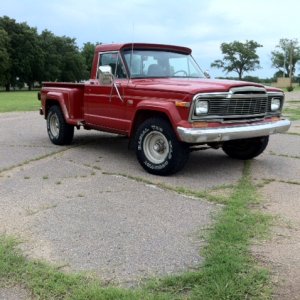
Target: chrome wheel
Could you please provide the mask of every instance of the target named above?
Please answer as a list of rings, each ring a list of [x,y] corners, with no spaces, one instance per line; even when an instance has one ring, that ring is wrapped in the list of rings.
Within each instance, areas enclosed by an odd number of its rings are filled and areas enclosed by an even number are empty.
[[[49,109],[49,111],[47,117],[47,129],[48,135],[52,143],[56,145],[69,145],[72,141],[74,133],[74,126],[67,124],[67,123],[61,110],[59,106],[57,105],[52,105]]]
[[[189,149],[187,145],[178,141],[175,133],[169,121],[165,119],[153,117],[145,120],[138,128],[135,137],[135,143],[136,155],[139,162],[144,169],[151,174],[163,176],[173,174],[182,169],[188,158],[189,154]]]
[[[145,138],[143,142],[143,146],[145,155],[147,159],[151,162],[155,164],[160,164],[164,162],[168,156],[170,149],[168,141],[164,135],[161,132],[157,131],[151,131]]]
[[[57,138],[59,136],[59,132],[60,128],[58,116],[56,114],[52,114],[49,119],[49,128],[54,138]]]

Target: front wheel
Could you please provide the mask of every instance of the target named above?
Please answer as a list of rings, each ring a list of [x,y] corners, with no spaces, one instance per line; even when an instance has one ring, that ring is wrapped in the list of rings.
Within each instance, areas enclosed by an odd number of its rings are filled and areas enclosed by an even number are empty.
[[[269,138],[269,136],[266,136],[262,137],[252,138],[246,139],[234,140],[225,142],[222,147],[223,150],[229,157],[237,159],[246,160],[251,159],[261,154],[266,148],[268,144]]]
[[[74,126],[67,124],[64,117],[62,112],[59,106],[55,105],[54,105],[49,108],[49,111],[47,117],[47,129],[48,135],[52,143],[58,145],[66,145],[71,144],[72,140],[73,140],[74,130]]]
[[[177,172],[182,169],[189,156],[189,149],[187,145],[177,140],[177,138],[169,122],[161,118],[152,118],[143,122],[138,128],[135,139],[135,149],[137,158],[142,167],[149,173],[157,175],[169,175]]]

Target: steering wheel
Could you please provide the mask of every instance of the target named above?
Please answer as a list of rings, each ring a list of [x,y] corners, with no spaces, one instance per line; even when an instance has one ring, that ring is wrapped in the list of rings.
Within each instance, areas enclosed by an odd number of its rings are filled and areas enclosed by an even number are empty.
[[[173,73],[173,75],[174,75],[181,72],[187,77],[188,75],[186,71],[184,70],[179,70]]]

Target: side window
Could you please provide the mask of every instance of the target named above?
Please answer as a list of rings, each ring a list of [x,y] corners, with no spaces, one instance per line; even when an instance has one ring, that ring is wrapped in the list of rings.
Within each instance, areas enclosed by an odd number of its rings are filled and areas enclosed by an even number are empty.
[[[117,78],[127,78],[125,68],[119,54],[116,52],[112,52],[114,53],[104,53],[100,54],[99,66],[110,66],[112,70],[112,74]]]

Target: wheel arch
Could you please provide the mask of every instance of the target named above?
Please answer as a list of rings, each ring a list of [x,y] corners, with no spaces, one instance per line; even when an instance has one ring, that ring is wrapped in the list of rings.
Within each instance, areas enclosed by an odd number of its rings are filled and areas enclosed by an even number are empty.
[[[176,127],[181,120],[181,118],[178,111],[175,106],[173,102],[161,102],[157,103],[154,101],[147,100],[139,103],[137,109],[133,118],[129,132],[129,136],[130,138],[134,136],[134,134],[139,126],[141,124],[147,119],[155,117],[159,117],[164,119],[168,121],[173,129],[178,138]]]
[[[131,137],[139,126],[146,120],[151,118],[156,117],[164,119],[170,123],[171,125],[171,123],[167,114],[164,112],[153,110],[139,110],[135,115],[130,131],[130,137]]]
[[[45,118],[46,119],[48,115],[50,107],[54,105],[55,105],[59,106],[63,114],[66,121],[67,122],[69,122],[70,119],[67,107],[66,108],[66,103],[65,103],[63,94],[62,93],[50,92],[48,92],[45,101],[45,110],[44,114]]]

